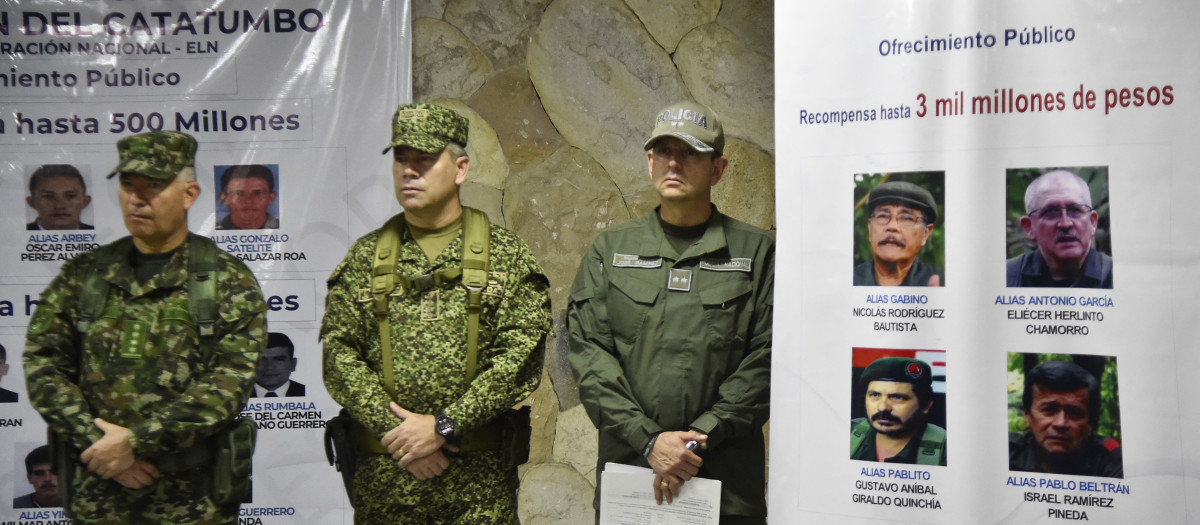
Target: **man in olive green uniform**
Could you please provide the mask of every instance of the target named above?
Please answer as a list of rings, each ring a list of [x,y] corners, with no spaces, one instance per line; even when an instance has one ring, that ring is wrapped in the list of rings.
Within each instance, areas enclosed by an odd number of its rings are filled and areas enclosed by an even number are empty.
[[[258,357],[266,338],[266,306],[256,279],[246,266],[187,230],[187,211],[200,193],[192,167],[197,144],[191,136],[174,132],[156,132],[128,137],[118,142],[119,164],[108,177],[120,175],[119,202],[130,236],[65,262],[59,275],[47,287],[29,327],[23,361],[32,405],[42,414],[51,430],[68,442],[79,462],[74,465],[67,512],[75,523],[234,523],[238,504],[219,505],[210,498],[213,471],[208,439],[235,419],[249,396]],[[203,277],[215,280],[216,315],[211,325],[194,320],[189,304],[191,258],[199,243],[208,243],[216,271]],[[93,273],[103,284],[102,310],[91,320],[81,299],[100,281],[87,279]]]
[[[571,347],[569,357],[584,406],[599,431],[598,472],[607,461],[649,467],[655,471],[653,490],[657,501],[671,502],[683,484],[694,476],[722,480],[721,523],[765,523],[765,454],[762,427],[768,418],[774,257],[774,241],[770,233],[720,214],[711,203],[711,189],[722,177],[729,161],[722,154],[725,138],[717,115],[703,105],[687,102],[670,106],[658,114],[653,133],[645,145],[650,178],[661,198],[656,212],[601,233],[581,263],[570,296],[568,315]]]
[[[867,417],[852,419],[851,424],[851,459],[870,461],[911,464],[946,465],[946,432],[942,427],[928,422],[928,414],[933,405],[932,372],[930,364],[917,359],[902,357],[886,357],[875,360],[863,370],[858,383],[863,387]]]
[[[487,278],[479,316],[477,374],[467,383],[468,329],[467,290],[460,278],[444,280],[435,276],[463,266],[465,214],[480,212],[462,207],[457,195],[471,164],[465,150],[469,122],[457,113],[433,104],[400,105],[393,118],[393,184],[404,213],[384,226],[358,239],[332,274],[322,328],[324,380],[329,392],[360,423],[353,502],[356,523],[424,523],[516,524],[516,468],[487,436],[499,434],[497,417],[533,392],[540,380],[544,343],[550,329],[548,281],[524,243],[511,232],[491,224]],[[392,225],[400,231],[394,271],[403,284],[385,293],[391,350],[383,348],[372,292],[372,265],[382,233]],[[386,384],[385,349],[390,354],[392,382]],[[466,441],[485,442],[468,451]]]

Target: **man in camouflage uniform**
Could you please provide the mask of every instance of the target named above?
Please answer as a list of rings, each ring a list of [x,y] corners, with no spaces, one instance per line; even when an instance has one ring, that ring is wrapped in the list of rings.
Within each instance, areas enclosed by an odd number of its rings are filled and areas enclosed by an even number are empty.
[[[729,160],[723,155],[724,135],[717,115],[702,105],[684,101],[658,112],[654,129],[645,145],[650,179],[661,199],[655,212],[600,233],[581,263],[571,291],[567,314],[570,333],[569,360],[587,413],[599,431],[597,472],[609,461],[653,468],[655,500],[670,502],[693,476],[721,480],[721,524],[763,524],[766,520],[765,446],[762,428],[768,418],[773,299],[774,239],[769,233],[721,214],[711,202],[711,189],[723,176]]]
[[[120,175],[119,200],[126,227],[132,235],[65,262],[59,275],[46,288],[29,327],[24,363],[31,403],[80,460],[74,466],[67,513],[75,523],[234,523],[238,505],[216,505],[209,496],[214,471],[207,439],[235,419],[249,396],[257,360],[266,338],[266,305],[254,276],[242,262],[217,249],[216,301],[219,306],[211,340],[203,344],[189,307],[189,259],[194,242],[187,228],[187,211],[200,193],[192,166],[197,143],[191,136],[175,132],[156,132],[128,137],[118,142],[119,164],[108,176]],[[85,276],[93,273],[108,284],[103,310],[95,319],[80,325]]]
[[[387,295],[387,311],[394,382],[385,386],[384,358],[372,295],[372,264],[383,227],[358,239],[331,275],[322,329],[324,381],[330,394],[358,420],[361,439],[353,485],[356,523],[421,523],[516,524],[516,470],[495,447],[458,452],[457,441],[495,431],[497,416],[533,392],[541,376],[544,342],[550,330],[548,281],[524,243],[510,231],[491,225],[487,285],[483,291],[478,336],[478,374],[466,384],[467,334],[467,291],[458,279],[421,290],[398,287]],[[433,104],[400,105],[394,116],[392,141],[393,181],[403,220],[394,220],[400,240],[396,256],[396,274],[412,278],[463,265],[464,211],[457,194],[471,164],[465,150],[469,121],[455,112]]]

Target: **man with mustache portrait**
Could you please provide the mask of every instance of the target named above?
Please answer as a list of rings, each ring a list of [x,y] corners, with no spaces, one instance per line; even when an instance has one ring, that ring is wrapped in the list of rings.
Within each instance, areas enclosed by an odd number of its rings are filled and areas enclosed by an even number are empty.
[[[1024,199],[1025,215],[1020,218],[1020,224],[1025,233],[1037,246],[1037,250],[1007,259],[1007,287],[1050,287],[1111,289],[1113,285],[1113,263],[1111,257],[1097,250],[1094,241],[1100,214],[1094,209],[1089,185],[1077,174],[1066,170],[1054,170],[1038,177],[1027,188]]]
[[[48,445],[43,445],[33,449],[27,454],[24,461],[29,483],[35,491],[13,499],[13,509],[60,507],[61,501],[58,490],[58,478],[51,466],[51,460]]]
[[[866,417],[853,419],[851,423],[851,460],[946,466],[946,431],[941,427],[927,421],[933,404],[932,373],[930,365],[922,360],[904,357],[884,357],[874,361],[863,370],[858,383],[865,386],[865,399]]]
[[[929,191],[913,183],[905,181],[886,181],[871,190],[867,199],[868,237],[872,258],[854,267],[853,282],[854,286],[941,286],[945,284],[943,270],[920,260],[918,256],[931,237],[937,217],[937,204]]]

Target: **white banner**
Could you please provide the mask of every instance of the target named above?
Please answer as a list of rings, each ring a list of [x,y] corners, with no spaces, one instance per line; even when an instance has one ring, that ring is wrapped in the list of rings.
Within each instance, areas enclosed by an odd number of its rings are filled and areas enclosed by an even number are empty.
[[[337,523],[351,516],[339,474],[325,462],[322,424],[339,410],[323,388],[318,330],[323,310],[326,278],[354,240],[399,210],[387,179],[390,157],[380,154],[390,135],[390,116],[396,105],[411,98],[410,12],[407,3],[334,0],[217,2],[212,0],[63,2],[9,0],[0,9],[0,196],[7,200],[0,217],[0,344],[6,349],[8,370],[0,386],[17,393],[17,402],[0,405],[0,464],[11,465],[13,475],[0,478],[0,492],[16,499],[35,491],[24,465],[25,455],[45,441],[45,425],[26,399],[21,359],[25,329],[40,292],[66,259],[126,235],[113,182],[105,178],[117,162],[115,143],[123,136],[153,130],[183,131],[197,137],[196,175],[203,192],[188,216],[190,228],[246,262],[258,277],[269,302],[269,330],[287,335],[295,347],[295,362],[285,371],[296,386],[285,398],[253,398],[244,413],[260,423],[259,440],[254,460],[253,497],[241,508],[244,523]],[[60,520],[61,509],[13,509],[0,497],[0,521]],[[49,177],[30,187],[33,173],[47,165],[68,165],[83,178]],[[223,177],[232,170],[256,170],[267,175],[258,179]],[[41,182],[65,179],[70,183],[58,187]],[[248,180],[264,184],[263,188],[241,187]]]
[[[1200,368],[1195,304],[1200,258],[1192,217],[1200,185],[1196,176],[1200,45],[1190,35],[1200,16],[1197,6],[1163,2],[898,2],[860,0],[840,3],[786,2],[776,4],[777,53],[777,167],[778,231],[770,493],[772,523],[872,523],[1192,523],[1200,513],[1200,454],[1190,442],[1200,429],[1189,401],[1194,371]],[[933,404],[924,419],[945,429],[943,465],[878,463],[883,447],[866,460],[853,459],[851,420],[876,414],[864,368],[888,356],[919,359],[932,365]],[[1078,414],[1089,416],[1045,434],[1037,411],[1023,408],[1024,386],[1034,364],[1045,361],[1074,361],[1097,380],[1101,399]],[[899,208],[870,219],[869,193],[885,181],[906,181],[931,192],[937,219],[908,218],[913,236],[878,237],[867,224],[900,225]],[[1015,285],[1005,277],[1017,259],[1047,252],[1046,261],[1068,260],[1056,250],[1089,242],[1098,252],[1090,261],[1112,260],[1110,273],[1097,266],[1098,281],[1035,281],[1026,271]],[[1052,204],[1027,210],[1023,198],[1031,179],[1066,170],[1085,183],[1090,205]],[[885,256],[925,243],[916,259],[945,275],[906,287],[859,283],[857,266],[880,281],[888,277]],[[1105,473],[1068,474],[1047,438],[1088,437],[1108,453],[1068,447],[1074,463],[1120,455]],[[1034,473],[1019,469],[1021,450],[1037,451]],[[1022,436],[1034,436],[1038,448],[1024,448]],[[1050,200],[1048,190],[1037,189],[1034,202]],[[928,208],[909,199],[909,209]]]

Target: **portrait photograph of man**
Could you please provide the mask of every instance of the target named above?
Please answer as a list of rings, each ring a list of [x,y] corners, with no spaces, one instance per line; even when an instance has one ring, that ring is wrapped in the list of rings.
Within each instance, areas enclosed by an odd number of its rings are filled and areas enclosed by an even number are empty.
[[[295,372],[298,360],[295,356],[295,346],[290,338],[286,334],[279,332],[269,332],[266,347],[260,355],[255,378],[255,383],[251,397],[305,397],[306,389],[305,385],[291,379],[291,374]]]
[[[1008,357],[1008,392],[1009,470],[1013,471],[1123,478],[1123,468],[1116,358],[1111,356],[1010,353]]]
[[[24,470],[29,487],[25,487],[20,483],[16,483],[16,489],[20,494],[13,498],[12,509],[61,507],[58,478],[53,468],[48,445],[40,445],[27,452],[24,456]],[[17,448],[21,450],[22,443]]]
[[[1109,220],[1108,167],[1069,167],[1065,168],[1009,169],[1007,173],[1007,244],[1006,287],[1113,288],[1113,267]]]
[[[853,359],[850,434],[850,459],[865,461],[946,466],[945,352],[936,350],[854,348]]]
[[[219,230],[276,229],[280,228],[279,215],[279,205],[277,201],[278,165],[251,164],[247,165],[215,166],[216,180],[218,188],[216,212],[218,217],[216,227]]]
[[[6,348],[0,343],[0,379],[1,379],[8,374],[10,367],[8,360],[8,353]],[[0,387],[0,403],[14,403],[18,401],[20,395],[16,392],[2,387]]]
[[[91,211],[89,207],[91,201],[85,178],[77,167],[67,164],[46,164],[37,167],[30,176],[28,186],[29,194],[25,199],[30,210],[27,215],[26,229],[31,231],[42,230],[93,230],[94,226],[83,221],[86,214],[90,220]]]
[[[854,194],[854,253],[853,286],[945,286],[944,263],[944,172],[909,172],[901,173],[856,174]]]

